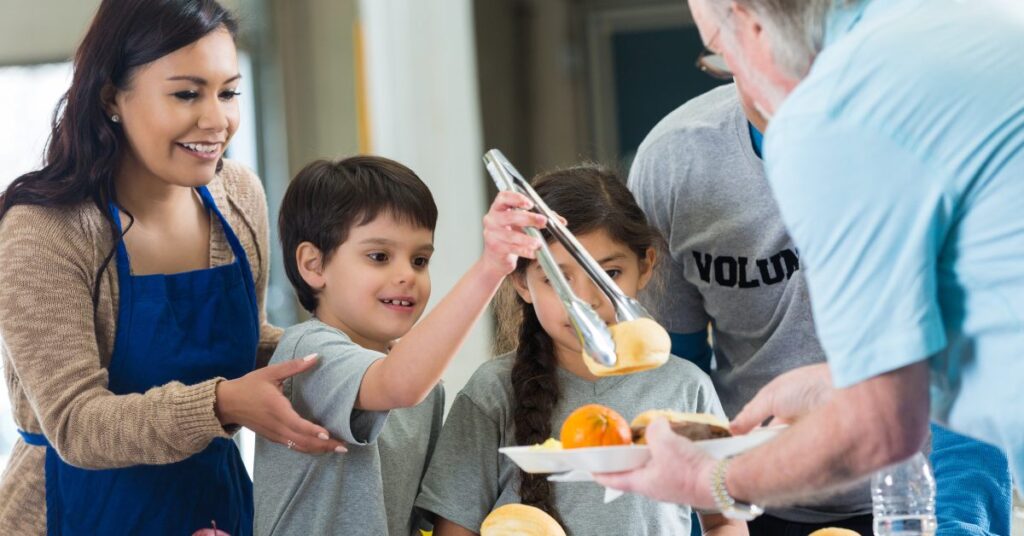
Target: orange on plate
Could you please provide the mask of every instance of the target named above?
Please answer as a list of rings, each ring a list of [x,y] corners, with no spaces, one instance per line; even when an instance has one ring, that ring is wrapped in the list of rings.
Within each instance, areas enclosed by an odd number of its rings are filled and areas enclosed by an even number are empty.
[[[560,437],[563,448],[568,449],[586,447],[628,445],[632,443],[632,436],[629,424],[620,414],[609,408],[598,404],[589,404],[578,408],[570,414],[563,424]]]

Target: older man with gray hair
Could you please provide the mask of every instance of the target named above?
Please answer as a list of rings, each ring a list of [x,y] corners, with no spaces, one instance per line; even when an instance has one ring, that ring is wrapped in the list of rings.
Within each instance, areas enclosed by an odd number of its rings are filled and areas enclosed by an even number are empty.
[[[599,477],[603,484],[665,500],[721,510],[728,516],[750,518],[760,510],[753,505],[786,505],[859,478],[918,451],[927,433],[930,412],[957,430],[998,445],[1006,451],[1019,487],[1024,477],[1024,155],[1024,6],[1012,0],[690,0],[690,7],[708,49],[725,61],[702,60],[707,69],[728,69],[769,122],[764,149],[767,172],[784,221],[800,253],[819,337],[830,365],[799,368],[772,380],[736,417],[732,428],[743,433],[772,416],[794,424],[774,441],[728,461],[715,461],[659,421],[647,432],[653,460],[635,472]]]

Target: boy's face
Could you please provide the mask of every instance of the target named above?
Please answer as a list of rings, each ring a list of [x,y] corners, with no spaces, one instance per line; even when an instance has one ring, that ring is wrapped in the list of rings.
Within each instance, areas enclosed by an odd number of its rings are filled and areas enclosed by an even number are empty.
[[[323,267],[323,286],[318,295],[319,303],[316,315],[320,320],[345,332],[359,345],[372,349],[383,350],[389,342],[402,336],[409,331],[422,314],[429,298],[431,287],[428,265],[433,252],[433,233],[429,229],[398,221],[391,214],[384,212],[367,224],[351,228],[347,238],[336,250]]]

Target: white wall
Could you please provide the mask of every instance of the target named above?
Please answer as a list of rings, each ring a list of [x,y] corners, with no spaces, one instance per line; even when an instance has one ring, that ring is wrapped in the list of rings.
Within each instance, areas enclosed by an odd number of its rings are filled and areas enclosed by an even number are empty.
[[[489,203],[486,197],[486,177],[481,158],[483,153],[471,0],[360,0],[359,11],[365,42],[368,110],[371,138],[370,151],[402,162],[418,173],[431,189],[439,209],[439,221],[436,233],[436,252],[431,264],[433,288],[432,304],[436,303],[479,256],[482,248],[482,218]],[[490,357],[492,328],[489,315],[476,328],[444,377],[449,403],[479,364]]]
[[[100,0],[0,0],[0,65],[46,63],[68,59],[86,32],[88,25],[100,4]],[[219,0],[228,10],[237,8],[240,0]]]
[[[88,25],[99,4],[99,0],[0,0],[0,64],[25,64],[60,61],[69,58],[86,31]]]

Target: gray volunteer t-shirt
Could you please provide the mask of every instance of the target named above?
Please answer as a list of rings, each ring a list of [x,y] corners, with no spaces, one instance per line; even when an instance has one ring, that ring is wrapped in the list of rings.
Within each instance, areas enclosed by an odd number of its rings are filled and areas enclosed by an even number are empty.
[[[518,503],[519,469],[510,459],[498,452],[499,447],[515,446],[512,406],[513,395],[510,377],[513,361],[510,355],[486,363],[477,370],[453,403],[422,485],[416,505],[476,532],[484,519],[493,509],[508,503]],[[583,405],[594,403],[611,407],[629,421],[644,410],[665,408],[689,412],[705,412],[723,415],[709,378],[693,364],[674,358],[658,369],[630,375],[604,378],[591,382],[558,368],[562,398],[552,412],[552,429],[555,436],[570,412]],[[556,507],[571,534],[681,535],[690,533],[690,507],[657,502],[641,496],[628,494],[608,504],[603,503],[604,489],[593,482],[552,483]]]
[[[734,84],[715,89],[682,105],[659,122],[641,144],[629,175],[629,187],[650,220],[668,239],[670,258],[659,264],[664,287],[646,297],[652,311],[670,332],[689,333],[704,330],[711,321],[716,368],[710,373],[727,415],[734,416],[768,381],[793,368],[825,361],[825,354],[816,337],[807,285],[801,273],[799,255],[784,226],[759,157],[753,150],[748,124]],[[870,494],[865,486],[844,494],[830,497],[815,507],[772,510],[773,515],[799,522],[824,522],[871,512]]]
[[[314,319],[287,328],[270,363],[278,363],[316,353],[320,355],[317,367],[285,381],[284,392],[300,415],[325,427],[331,436],[347,443],[349,453],[313,455],[297,452],[257,436],[254,475],[255,531],[257,535],[364,534],[399,536],[419,535],[416,528],[422,521],[414,511],[413,505],[423,473],[439,434],[443,416],[444,392],[440,383],[418,406],[390,411],[363,411],[355,408],[359,387],[367,368],[385,355],[356,345],[345,333]]]

